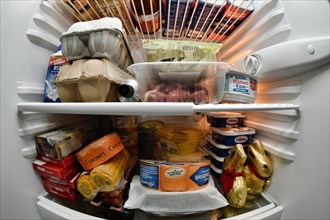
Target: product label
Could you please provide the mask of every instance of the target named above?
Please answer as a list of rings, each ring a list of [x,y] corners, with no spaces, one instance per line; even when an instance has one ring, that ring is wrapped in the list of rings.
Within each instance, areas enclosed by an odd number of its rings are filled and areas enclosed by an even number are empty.
[[[228,118],[226,121],[227,124],[230,125],[238,124],[239,120],[238,118]]]
[[[225,92],[228,92],[241,94],[253,97],[254,99],[256,96],[257,82],[255,79],[245,76],[237,74],[228,74],[226,75],[225,88]]]
[[[247,141],[248,141],[249,138],[246,136],[239,136],[237,137],[236,137],[234,141],[236,141],[234,142],[238,144],[245,143]]]
[[[141,15],[137,17],[138,23],[139,23],[138,27],[139,29],[141,25],[142,31],[144,33],[149,33],[149,34],[154,32],[158,30],[160,26],[160,12],[158,11],[153,14],[147,15]]]
[[[155,189],[159,189],[159,166],[145,165],[142,162],[140,165],[140,178],[141,184],[147,187],[153,188]]]
[[[184,168],[178,167],[173,167],[175,168],[171,168],[165,171],[165,176],[169,178],[178,178],[182,176],[186,173],[186,170]]]
[[[65,58],[61,55],[59,56],[57,56],[51,57],[49,62],[46,79],[45,83],[44,94],[44,102],[61,102],[60,97],[59,97],[55,83],[52,82],[56,80],[56,78],[61,66],[63,66],[66,62]]]
[[[209,170],[210,170],[209,166],[203,166],[205,167],[200,167],[197,171],[190,176],[190,179],[194,182],[199,186],[202,186],[208,183],[209,181]]]

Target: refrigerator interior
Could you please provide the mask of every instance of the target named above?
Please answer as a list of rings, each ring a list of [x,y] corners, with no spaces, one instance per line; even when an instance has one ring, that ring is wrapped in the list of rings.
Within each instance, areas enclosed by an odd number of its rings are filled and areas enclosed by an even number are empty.
[[[246,125],[257,130],[258,137],[265,143],[267,152],[271,154],[274,165],[271,185],[267,188],[264,195],[266,199],[257,204],[261,211],[247,216],[243,215],[239,218],[267,219],[270,215],[267,211],[276,211],[272,218],[295,219],[329,219],[329,59],[329,18],[329,1],[312,2],[308,1],[255,1],[257,9],[224,42],[219,55],[220,59],[233,65],[236,70],[253,72],[258,67],[256,76],[259,77],[258,96],[255,104],[239,106],[234,105],[226,106],[218,105],[214,106],[185,104],[178,106],[173,105],[172,110],[165,110],[165,114],[173,115],[179,111],[184,115],[178,117],[183,121],[191,121],[191,112],[204,112],[218,110],[243,111],[246,116]],[[36,157],[34,135],[62,126],[85,123],[92,124],[106,121],[109,115],[124,111],[114,103],[104,103],[102,108],[92,104],[71,106],[64,103],[61,107],[55,108],[42,102],[45,75],[49,58],[59,43],[59,37],[72,23],[58,14],[53,1],[1,1],[1,219],[39,219],[48,215],[47,206],[54,210],[64,209],[62,216],[58,210],[51,218],[71,218],[90,219],[93,214],[93,208],[83,210],[81,205],[64,203],[64,207],[56,205],[59,199],[44,192],[39,176],[33,171],[31,163]],[[140,113],[145,112],[145,105],[133,105],[135,112],[131,112],[132,107],[129,102],[125,108],[127,114]],[[149,112],[155,118],[164,111],[164,106],[152,103]],[[139,55],[139,49],[132,41],[132,53],[138,61],[142,59]],[[147,219],[146,213],[136,213],[137,219]],[[86,211],[86,215],[70,212],[76,208],[79,212]],[[107,128],[106,123],[100,123],[105,132]],[[54,208],[46,200],[55,201]]]

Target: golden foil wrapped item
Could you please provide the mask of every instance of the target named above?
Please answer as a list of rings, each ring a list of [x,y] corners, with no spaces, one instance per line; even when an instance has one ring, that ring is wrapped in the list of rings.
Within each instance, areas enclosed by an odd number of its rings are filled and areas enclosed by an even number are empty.
[[[223,183],[224,187],[225,196],[228,201],[229,205],[236,208],[240,208],[244,206],[247,198],[247,186],[244,178],[242,174],[244,168],[244,164],[247,158],[247,156],[244,151],[243,145],[237,144],[231,151],[229,155],[225,157],[223,165],[223,173],[221,176],[220,181]]]
[[[86,199],[90,200],[94,198],[96,194],[97,193],[93,193],[96,189],[93,185],[91,181],[90,175],[89,174],[85,174],[80,176],[77,181],[77,189]]]
[[[264,147],[261,141],[257,140],[248,146],[248,165],[244,167],[243,176],[245,179],[247,186],[248,195],[248,199],[253,199],[261,193],[264,189],[264,187],[270,184],[270,177],[273,171],[273,166],[272,162],[265,152]]]

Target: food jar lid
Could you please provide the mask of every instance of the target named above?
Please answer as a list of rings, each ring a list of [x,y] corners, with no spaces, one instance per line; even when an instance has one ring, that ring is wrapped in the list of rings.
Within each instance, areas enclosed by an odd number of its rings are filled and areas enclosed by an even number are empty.
[[[247,127],[233,128],[220,128],[210,127],[212,128],[212,132],[216,132],[222,135],[230,136],[241,135],[252,135],[256,133],[255,130],[255,129]]]
[[[162,128],[159,128],[156,133],[157,136],[170,140],[185,139],[201,139],[203,136],[203,132],[200,130],[195,128],[177,127],[166,127]]]
[[[164,123],[162,121],[156,120],[146,120],[148,121],[144,121],[142,124],[142,127],[146,129],[156,129],[164,127]]]
[[[236,112],[208,112],[210,113],[206,113],[206,115],[218,118],[222,118],[237,117],[245,117],[242,113]]]

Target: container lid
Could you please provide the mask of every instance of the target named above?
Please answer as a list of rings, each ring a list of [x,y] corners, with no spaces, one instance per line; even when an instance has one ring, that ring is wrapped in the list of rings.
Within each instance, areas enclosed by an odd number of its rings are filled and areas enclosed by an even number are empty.
[[[241,135],[251,135],[256,133],[255,130],[256,129],[246,127],[234,128],[220,128],[210,127],[212,128],[212,132],[214,132],[218,133],[222,135],[230,136]]]
[[[179,127],[165,127],[163,128],[159,128],[156,133],[157,136],[164,138],[168,140],[189,139],[200,139],[203,137],[203,133],[201,130],[193,128]]]
[[[220,157],[216,155],[210,150],[206,147],[202,148],[214,159],[220,162],[224,162],[225,157]]]
[[[210,134],[209,134],[205,136],[207,141],[213,145],[215,147],[221,149],[231,149],[235,146],[228,146],[216,143],[212,138]]]
[[[223,172],[223,170],[218,168],[214,166],[212,162],[210,162],[210,168],[215,172],[219,174],[222,174]]]
[[[245,117],[242,113],[236,112],[209,112],[207,113],[206,114],[206,115],[218,118],[222,118],[237,117]]]
[[[164,123],[162,121],[156,120],[146,120],[148,121],[144,121],[142,124],[142,127],[148,129],[156,129],[164,127]]]

